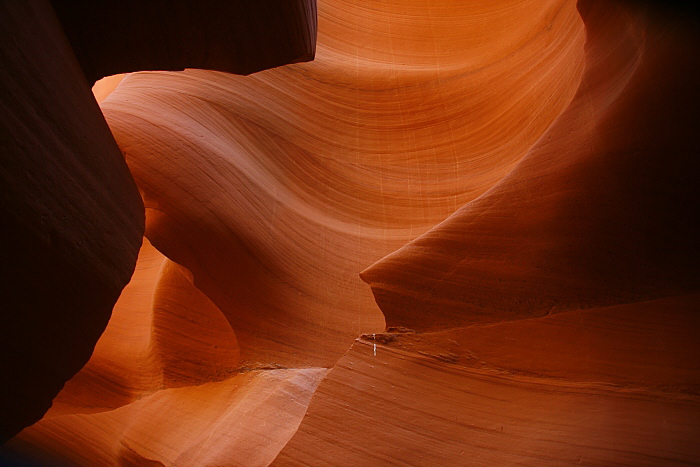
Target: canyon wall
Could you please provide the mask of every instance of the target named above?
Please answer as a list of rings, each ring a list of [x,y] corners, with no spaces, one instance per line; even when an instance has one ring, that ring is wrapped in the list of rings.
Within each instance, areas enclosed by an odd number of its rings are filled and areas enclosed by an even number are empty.
[[[0,267],[0,297],[3,307],[0,325],[2,388],[0,395],[0,440],[4,441],[41,417],[65,382],[85,364],[108,321],[112,307],[132,274],[144,227],[143,205],[138,190],[56,18],[46,2],[1,2],[0,7],[0,69],[2,166],[0,170],[0,204],[4,250]]]
[[[0,91],[2,95],[0,118],[2,153],[0,203],[2,239],[6,246],[0,266],[0,299],[3,304],[0,326],[2,389],[0,395],[0,442],[42,417],[65,382],[85,365],[110,317],[111,310],[133,272],[144,231],[144,207],[139,191],[89,87],[95,80],[109,74],[145,69],[177,70],[189,66],[244,73],[313,58],[315,43],[315,2],[301,1],[240,2],[220,8],[227,2],[204,2],[195,9],[183,1],[154,3],[130,2],[0,2]]]
[[[653,464],[698,463],[700,356],[698,189],[698,17],[685,3],[579,0],[460,2],[327,0],[318,4],[294,3],[232,30],[234,62],[221,61],[219,34],[228,18],[268,7],[239,2],[212,13],[217,2],[205,2],[199,12],[178,1],[173,6],[106,3],[76,12],[55,1],[74,69],[81,67],[89,83],[105,74],[143,70],[98,81],[93,90],[111,132],[146,207],[143,228],[139,200],[132,216],[131,243],[119,257],[132,267],[137,246],[145,234],[131,281],[123,290],[98,344],[74,330],[85,350],[80,371],[66,384],[44,417],[8,442],[2,455],[48,465],[348,465]],[[140,37],[151,38],[131,63],[120,62]],[[190,15],[195,25],[187,39],[175,36]],[[268,48],[283,30],[291,39],[281,50]],[[164,32],[154,38],[148,25],[162,15]],[[51,349],[17,334],[24,349]],[[60,361],[42,360],[39,375],[61,365]],[[133,35],[123,40],[120,28],[133,18]],[[59,321],[40,317],[48,335]],[[131,271],[127,266],[114,289],[119,291]],[[115,197],[114,213],[127,208],[121,197]],[[291,65],[236,77],[285,62]],[[32,272],[18,258],[12,268]],[[99,214],[84,212],[102,229]]]

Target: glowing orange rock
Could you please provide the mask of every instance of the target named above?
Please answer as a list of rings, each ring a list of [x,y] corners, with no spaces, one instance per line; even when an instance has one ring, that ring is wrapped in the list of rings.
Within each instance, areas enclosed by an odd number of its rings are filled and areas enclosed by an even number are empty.
[[[696,441],[699,428],[698,265],[697,104],[698,37],[692,21],[627,2],[557,0],[491,3],[333,0],[319,4],[317,60],[243,77],[203,70],[135,73],[100,83],[94,91],[146,204],[146,237],[136,271],[90,361],[56,399],[53,410],[10,442],[7,450],[36,460],[86,464],[263,465],[403,463],[416,465],[700,462]]]
[[[332,366],[361,332],[382,331],[384,322],[367,287],[357,278],[360,271],[434,225],[505,175],[560,113],[575,91],[583,63],[583,29],[573,2],[516,4],[504,11],[497,7],[467,6],[441,5],[427,7],[420,2],[397,5],[372,4],[374,19],[366,18],[366,4],[351,6],[338,2],[319,6],[319,41],[315,62],[266,71],[246,78],[191,69],[182,73],[141,73],[127,76],[101,106],[142,192],[147,209],[147,236],[160,251],[192,272],[194,284],[222,310],[237,336],[243,361],[248,364],[271,362],[288,366]],[[518,26],[504,35],[503,29],[482,29],[486,17],[501,25],[518,17]],[[398,36],[378,34],[395,27],[413,40],[395,43]],[[411,13],[432,17],[432,27]],[[415,43],[423,43],[424,54],[413,53]],[[378,31],[371,38],[364,29],[370,25]],[[396,18],[394,9],[410,9]]]
[[[144,228],[143,206],[139,193],[48,2],[1,2],[0,12],[0,235],[4,248],[0,262],[0,344],[0,443],[41,418],[64,383],[86,363],[96,342],[107,323],[113,306],[133,271]]]

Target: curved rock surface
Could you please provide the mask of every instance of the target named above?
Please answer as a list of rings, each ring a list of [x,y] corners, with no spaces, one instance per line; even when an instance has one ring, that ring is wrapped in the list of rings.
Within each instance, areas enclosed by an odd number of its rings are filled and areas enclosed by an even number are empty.
[[[273,465],[359,465],[372,458],[381,464],[422,465],[479,465],[512,464],[539,465],[593,464],[656,465],[696,464],[700,457],[695,441],[698,433],[700,366],[696,333],[700,321],[697,294],[646,302],[577,311],[536,318],[423,334],[405,328],[382,334],[363,336],[330,372],[317,391],[298,431],[277,458]]]
[[[112,307],[133,271],[144,228],[144,209],[139,193],[50,6],[45,2],[0,2],[0,236],[4,245],[0,263],[0,410],[0,444],[42,417],[62,386],[86,363],[97,340],[107,324]]]
[[[542,10],[540,4],[516,5],[503,11],[477,6],[461,11],[457,19],[446,5],[429,7],[432,26],[417,19],[423,2],[401,6],[412,9],[396,23],[412,41],[397,45],[395,36],[378,34],[369,47],[363,7],[340,2],[319,6],[320,34],[316,61],[245,77],[191,70],[181,73],[143,73],[126,76],[101,107],[143,193],[147,211],[146,235],[160,251],[192,272],[194,282],[222,311],[236,332],[245,364],[268,362],[289,366],[331,366],[361,332],[381,331],[385,323],[367,287],[358,279],[358,272],[439,222],[458,207],[484,191],[509,171],[558,115],[576,90],[582,64],[583,29],[573,3],[552,1]],[[501,28],[485,39],[470,33],[485,15],[494,15],[494,21],[511,22],[531,11],[533,16],[504,37]],[[393,10],[380,2],[374,6],[387,22]],[[482,41],[497,42],[501,45],[489,51],[476,48]],[[431,44],[425,55],[414,52],[419,43]],[[371,27],[389,30],[391,24]],[[509,138],[506,128],[520,137]],[[359,56],[359,47],[370,48]]]
[[[132,281],[123,292],[89,362],[64,388],[45,417],[9,442],[4,453],[44,464],[113,465],[336,465],[663,464],[699,463],[700,392],[698,207],[698,47],[697,18],[644,2],[580,0],[461,2],[327,0],[319,4],[316,59],[243,77],[203,70],[134,73],[99,82],[93,90],[146,204],[146,234]]]
[[[579,8],[587,25],[586,72],[574,100],[518,166],[485,195],[460,209],[445,222],[363,272],[363,278],[370,283],[389,324],[422,329],[434,329],[535,316],[572,309],[642,300],[696,290],[700,279],[700,251],[696,246],[700,192],[695,187],[699,164],[692,156],[699,144],[695,114],[698,49],[684,46],[697,40],[691,25],[652,18],[633,9],[581,1]]]
[[[0,444],[41,417],[65,382],[85,364],[108,320],[113,306],[133,271],[144,228],[144,209],[140,194],[87,84],[107,74],[144,69],[180,69],[191,66],[245,73],[313,58],[316,30],[314,0],[282,1],[200,2],[195,9],[187,2],[106,1],[94,3],[39,0],[31,2],[0,2],[0,91],[2,98],[0,113],[2,154],[0,208],[2,242],[8,247],[0,265],[0,299],[4,306],[0,323],[2,389],[0,393]]]

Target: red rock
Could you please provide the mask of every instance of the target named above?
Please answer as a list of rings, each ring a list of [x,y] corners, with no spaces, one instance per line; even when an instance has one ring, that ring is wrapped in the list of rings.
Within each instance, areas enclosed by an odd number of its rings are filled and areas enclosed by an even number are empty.
[[[418,465],[468,465],[523,464],[527,465],[602,464],[650,465],[700,462],[696,443],[700,405],[697,395],[698,371],[698,345],[694,335],[698,325],[697,295],[606,309],[595,309],[439,333],[401,334],[387,345],[379,344],[374,355],[372,338],[359,340],[329,373],[316,392],[300,428],[272,465],[358,465],[367,463]]]
[[[99,82],[93,90],[146,204],[146,236],[132,281],[124,290],[89,362],[64,388],[45,417],[9,441],[3,453],[42,463],[210,465],[347,465],[384,464],[435,465],[699,463],[700,367],[698,333],[698,166],[697,19],[677,4],[660,8],[651,2],[564,1],[492,3],[330,0],[319,5],[317,59],[243,77],[205,70],[133,73]],[[119,6],[102,3],[63,20],[87,76],[110,67],[127,72],[149,56],[157,68],[179,69],[169,50],[187,5],[177,2],[163,17],[164,34],[124,64],[114,35],[127,10],[119,10],[103,31],[79,26]],[[125,4],[141,14],[134,23],[137,38],[158,7]],[[316,23],[300,22],[289,47],[306,45]],[[194,34],[200,50],[218,50],[215,39]],[[205,2],[194,23],[207,23],[213,4]],[[214,51],[200,66],[228,67]],[[279,51],[261,52],[260,66]],[[256,21],[240,28],[258,29]]]
[[[5,307],[0,324],[0,339],[4,348],[0,362],[3,384],[0,396],[0,443],[41,417],[65,382],[86,363],[121,291],[133,271],[144,228],[144,209],[138,190],[87,84],[107,74],[144,69],[182,69],[187,66],[245,73],[313,58],[316,29],[314,0],[272,2],[202,2],[195,8],[187,2],[30,2],[3,2],[0,6],[0,90],[3,99],[0,114],[2,153],[0,207],[3,243],[8,250],[2,259],[0,299]],[[166,360],[181,354],[167,352]],[[205,302],[193,292],[191,299]]]
[[[456,45],[439,55],[412,55],[413,46],[425,36],[446,47],[451,41],[478,49],[479,37],[463,36],[464,28],[481,23],[484,6],[472,6],[455,25],[448,6],[436,6],[432,14],[446,27],[444,39],[411,15],[397,22],[416,38],[399,50],[381,35],[362,62],[348,68],[366,37],[359,29],[367,20],[359,9],[345,13],[351,22],[336,20],[341,5],[328,4],[320,10],[321,33],[316,61],[243,77],[193,70],[180,73],[140,73],[127,76],[101,107],[144,195],[147,211],[146,236],[166,255],[192,272],[194,284],[220,308],[236,333],[244,363],[273,362],[286,366],[332,366],[361,332],[381,331],[385,324],[367,287],[357,278],[360,271],[440,221],[461,204],[479,195],[507,173],[568,103],[581,76],[583,31],[574,5],[553,3],[513,30],[507,43],[468,58]],[[499,25],[530,10],[519,5],[494,21]],[[492,137],[506,125],[520,138]],[[522,115],[534,105],[547,112]],[[537,34],[551,20],[550,29],[559,33]],[[396,67],[397,53],[408,63]],[[411,5],[417,16],[423,5]],[[339,37],[347,37],[348,43],[336,44]],[[502,37],[501,28],[489,37]]]
[[[4,250],[0,264],[0,301],[2,308],[0,327],[0,389],[0,443],[41,417],[65,382],[85,364],[109,318],[112,307],[133,271],[144,228],[143,204],[133,180],[52,11],[46,2],[3,2],[0,6],[0,141],[2,156],[0,168],[0,229]]]

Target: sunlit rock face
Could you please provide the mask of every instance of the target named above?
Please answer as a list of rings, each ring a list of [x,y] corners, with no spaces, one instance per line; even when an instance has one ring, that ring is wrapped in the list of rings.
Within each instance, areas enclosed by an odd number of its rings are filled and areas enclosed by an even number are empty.
[[[478,25],[489,8],[460,11],[456,21],[452,8],[407,4],[412,20],[397,23],[412,40],[401,45],[385,31],[390,26],[372,23],[360,10],[343,11],[349,5],[321,5],[319,14],[320,34],[316,61],[244,77],[194,70],[181,73],[143,73],[126,76],[101,107],[142,191],[147,211],[146,235],[161,252],[191,272],[193,283],[218,306],[236,333],[244,364],[273,363],[288,366],[331,366],[361,332],[383,331],[384,320],[369,289],[357,273],[439,222],[507,174],[568,103],[576,89],[583,64],[583,27],[574,5],[554,2],[504,37],[502,26],[480,39]],[[496,15],[494,21],[512,22],[529,11],[520,4]],[[385,17],[396,12],[380,3],[376,14]],[[477,48],[498,39],[500,46],[491,51]],[[427,13],[434,17],[432,27],[417,19]],[[371,40],[364,28],[377,28]],[[506,128],[521,137],[508,139]],[[368,47],[366,55],[358,55],[360,47]]]
[[[203,70],[134,73],[102,80],[93,90],[146,207],[145,236],[132,280],[123,291],[90,360],[54,400],[46,416],[7,443],[6,454],[39,462],[87,465],[354,465],[379,464],[438,465],[699,463],[700,369],[698,290],[698,164],[697,21],[679,6],[658,9],[647,2],[553,1],[497,2],[353,1],[329,0],[318,4],[316,59],[246,76]],[[154,56],[167,55],[168,41],[153,46]],[[90,50],[76,54],[80,63],[89,63]],[[71,42],[85,32],[66,32]],[[113,66],[105,57],[98,68]]]

